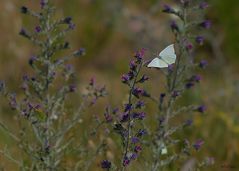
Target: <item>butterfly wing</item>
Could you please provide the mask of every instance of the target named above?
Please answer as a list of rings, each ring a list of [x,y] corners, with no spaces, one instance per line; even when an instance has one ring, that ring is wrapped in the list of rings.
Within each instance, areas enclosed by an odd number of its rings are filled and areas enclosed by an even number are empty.
[[[176,59],[176,56],[174,48],[174,44],[172,44],[168,46],[163,50],[161,51],[159,55],[161,59],[169,65],[175,63]]]
[[[147,66],[148,67],[159,68],[163,68],[168,67],[168,64],[164,61],[163,60],[158,58],[154,58]]]

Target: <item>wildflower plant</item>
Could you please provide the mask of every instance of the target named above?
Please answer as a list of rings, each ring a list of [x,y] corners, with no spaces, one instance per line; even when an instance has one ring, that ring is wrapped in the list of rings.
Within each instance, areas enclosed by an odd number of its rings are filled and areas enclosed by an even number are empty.
[[[169,66],[167,70],[163,72],[165,76],[166,83],[165,87],[166,87],[165,91],[160,94],[158,98],[152,98],[157,102],[158,110],[158,116],[157,129],[152,131],[151,130],[152,144],[152,158],[148,165],[155,171],[167,166],[177,160],[181,161],[190,156],[191,149],[199,150],[203,144],[203,140],[198,140],[194,143],[191,144],[186,138],[181,137],[179,138],[175,136],[175,133],[181,131],[186,127],[191,126],[193,122],[193,118],[190,113],[197,112],[204,113],[207,108],[203,105],[198,105],[188,104],[186,107],[178,104],[180,97],[190,90],[201,81],[201,76],[195,73],[198,69],[196,68],[204,68],[208,63],[204,60],[197,63],[193,53],[196,45],[202,45],[204,41],[204,37],[198,34],[199,31],[210,28],[212,22],[204,19],[204,9],[208,7],[208,3],[201,1],[182,0],[177,3],[177,10],[169,5],[165,5],[162,11],[167,14],[175,16],[177,20],[172,21],[170,26],[175,38],[175,44],[177,51],[177,59],[175,65]],[[186,118],[187,119],[182,122],[182,118]],[[196,165],[194,169],[198,168]],[[200,167],[204,167],[201,164]]]
[[[98,87],[92,79],[85,91],[78,100],[79,100],[77,109],[68,109],[67,107],[69,98],[72,93],[79,93],[77,86],[75,84],[75,76],[73,68],[69,63],[69,59],[82,57],[85,52],[83,47],[67,56],[59,57],[59,52],[70,48],[70,44],[65,39],[66,34],[75,28],[74,24],[71,17],[67,17],[58,19],[55,18],[56,8],[47,0],[40,0],[40,11],[34,11],[29,8],[24,6],[20,9],[23,14],[33,17],[38,23],[35,27],[32,32],[22,28],[19,34],[30,41],[39,48],[38,52],[30,58],[28,62],[33,71],[32,74],[24,74],[21,87],[23,94],[18,96],[14,93],[10,93],[2,81],[0,87],[1,92],[9,101],[11,109],[16,111],[19,122],[20,131],[15,133],[11,131],[1,122],[1,128],[7,132],[17,143],[19,147],[23,152],[23,156],[20,160],[10,154],[8,149],[1,150],[1,154],[16,164],[22,170],[58,170],[87,168],[83,161],[76,161],[74,165],[70,165],[64,164],[68,155],[72,153],[72,144],[75,139],[74,135],[69,135],[70,130],[77,127],[86,109],[93,106],[97,100],[105,95],[105,87]],[[84,155],[85,147],[75,147],[83,157]]]
[[[97,162],[99,167],[106,170],[128,170],[140,160],[144,169],[155,171],[160,170],[177,161],[181,161],[190,157],[191,149],[198,152],[205,141],[201,138],[192,143],[185,137],[178,137],[174,135],[193,124],[193,118],[191,114],[195,112],[203,113],[207,110],[204,104],[195,105],[190,103],[185,106],[180,103],[180,99],[202,81],[202,77],[195,73],[200,69],[204,69],[208,61],[194,59],[194,50],[196,45],[204,45],[204,37],[197,32],[210,28],[212,22],[204,19],[204,10],[209,6],[205,1],[182,0],[177,3],[177,9],[165,4],[162,12],[174,16],[175,20],[171,22],[170,27],[175,38],[174,43],[176,50],[176,62],[165,69],[156,70],[147,68],[145,49],[136,52],[129,65],[129,71],[121,76],[121,81],[127,88],[127,98],[121,106],[114,108],[107,106],[102,117],[96,116],[94,128],[87,133],[83,132],[83,140],[87,139],[90,143],[80,142],[70,131],[78,126],[82,121],[83,115],[88,108],[92,108],[97,101],[106,95],[106,90],[104,86],[96,86],[95,79],[91,79],[83,93],[79,92],[75,82],[75,74],[73,68],[69,63],[71,59],[83,56],[85,52],[83,48],[73,52],[69,56],[59,57],[60,52],[70,48],[70,44],[65,39],[66,34],[75,28],[72,18],[68,17],[57,19],[55,17],[56,10],[48,0],[39,0],[40,10],[34,11],[27,7],[21,7],[21,13],[33,17],[37,22],[31,32],[24,28],[18,33],[38,47],[38,52],[29,58],[28,63],[33,72],[23,76],[21,88],[23,95],[12,93],[6,87],[4,82],[0,81],[0,93],[8,99],[10,106],[17,114],[20,131],[14,133],[0,121],[0,127],[14,139],[24,154],[22,159],[15,158],[9,151],[7,147],[0,151],[5,157],[15,163],[22,170],[88,170]],[[165,89],[157,95],[144,87],[144,83],[153,81],[143,72],[146,68],[150,72],[162,72],[165,79]],[[113,139],[115,144],[120,143],[118,162],[108,159],[107,154],[109,150],[107,141],[115,136],[119,138]],[[154,117],[152,113],[146,110],[149,103],[156,104],[155,112],[157,119],[151,122],[157,127],[146,124],[147,116]],[[72,93],[80,94],[78,109],[70,108],[69,99]],[[198,169],[214,162],[211,158],[206,158],[203,162],[199,162],[193,169]],[[96,137],[96,142],[92,143],[90,137],[101,135],[101,129],[103,125],[107,128],[104,132],[103,138]],[[67,157],[73,153],[77,153],[77,158],[73,160],[72,164],[67,164]],[[93,151],[89,152],[88,144],[97,144]],[[73,144],[74,140],[79,141],[80,143]]]

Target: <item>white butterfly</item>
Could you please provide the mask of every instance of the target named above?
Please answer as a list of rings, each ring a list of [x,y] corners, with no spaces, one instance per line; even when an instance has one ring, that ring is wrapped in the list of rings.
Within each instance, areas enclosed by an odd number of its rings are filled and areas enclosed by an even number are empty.
[[[174,63],[175,63],[176,59],[176,56],[174,48],[174,44],[172,44],[168,46],[163,50],[159,53],[159,57],[154,58],[147,66],[148,67],[165,68]]]

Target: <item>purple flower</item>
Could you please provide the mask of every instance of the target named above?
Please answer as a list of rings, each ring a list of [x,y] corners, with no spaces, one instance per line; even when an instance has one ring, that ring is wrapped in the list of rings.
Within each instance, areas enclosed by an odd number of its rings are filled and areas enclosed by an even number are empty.
[[[172,21],[170,25],[171,29],[174,31],[179,31],[179,28],[176,22],[177,21]]]
[[[36,32],[38,33],[42,31],[41,27],[40,26],[36,26],[35,29]]]
[[[200,75],[196,75],[192,76],[190,80],[196,82],[200,82],[202,78],[201,77]]]
[[[128,166],[130,162],[130,160],[126,157],[123,162],[123,166]]]
[[[143,83],[148,80],[149,80],[149,77],[145,75],[141,76],[143,77],[137,82]]]
[[[25,14],[28,12],[28,8],[24,6],[21,7],[21,11],[24,15]]]
[[[201,2],[199,5],[200,10],[201,9],[205,9],[208,8],[209,4],[208,6],[208,3],[204,2]]]
[[[205,105],[202,105],[198,107],[197,110],[198,112],[203,113],[205,112],[207,108],[206,107]]]
[[[166,3],[163,7],[163,8],[162,12],[169,13],[173,13],[174,11],[173,7],[172,9],[171,6],[167,5]]]
[[[139,142],[139,138],[137,137],[132,137],[131,140],[131,142],[135,144]]]
[[[119,108],[114,108],[116,109],[113,109],[112,113],[115,114],[119,111]]]
[[[202,36],[197,36],[195,39],[196,42],[200,45],[202,45],[204,42],[204,37]]]
[[[208,65],[208,62],[205,60],[201,60],[199,64],[199,67],[203,69],[204,68]]]
[[[204,143],[204,141],[202,140],[197,140],[193,145],[193,147],[196,148],[194,149],[198,151]]]
[[[148,133],[147,132],[145,129],[140,129],[137,134],[138,137],[140,137]]]
[[[140,95],[143,95],[144,91],[143,89],[139,88],[134,88],[132,92],[132,93],[135,97],[139,98]]]
[[[136,103],[136,107],[134,107],[140,109],[144,106],[144,102],[143,101],[139,101]]]
[[[135,160],[138,156],[138,154],[137,153],[133,153],[130,158],[130,160]]]
[[[201,24],[200,22],[200,26],[206,29],[209,29],[211,26],[211,21],[210,20],[207,20],[203,21]]]
[[[137,153],[141,151],[142,151],[142,147],[140,145],[136,145],[134,149],[135,152]]]
[[[137,67],[137,66],[134,60],[133,59],[130,63],[130,70],[135,71]]]
[[[193,49],[193,45],[190,43],[189,42],[186,46],[186,50],[189,51],[191,51]]]
[[[147,49],[142,48],[141,50],[136,52],[135,57],[136,58],[138,63],[141,61],[145,53],[145,50]]]
[[[128,111],[132,110],[133,107],[132,104],[125,104],[125,107],[124,112],[128,112]]]
[[[106,169],[110,169],[111,167],[111,162],[107,160],[102,160],[101,163],[101,168]]]
[[[129,79],[130,81],[130,76],[127,74],[123,74],[121,78],[122,83],[128,83]]]
[[[146,114],[143,112],[137,112],[139,113],[136,112],[132,114],[134,115],[132,117],[135,119],[140,119],[140,120],[144,119]]]
[[[121,117],[121,118],[120,122],[124,122],[128,121],[130,116],[129,115],[128,113],[124,113]]]

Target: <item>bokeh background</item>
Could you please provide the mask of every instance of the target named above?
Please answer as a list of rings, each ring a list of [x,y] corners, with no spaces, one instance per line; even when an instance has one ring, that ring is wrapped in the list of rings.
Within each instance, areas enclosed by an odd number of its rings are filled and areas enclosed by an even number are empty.
[[[76,49],[80,47],[86,48],[86,55],[80,59],[73,61],[77,75],[77,81],[79,84],[79,88],[93,76],[96,77],[98,82],[106,85],[109,94],[104,103],[109,103],[114,105],[121,104],[124,98],[125,87],[120,82],[120,77],[127,69],[129,61],[135,50],[143,47],[148,49],[147,58],[156,53],[161,49],[172,42],[173,38],[169,30],[169,24],[172,19],[168,15],[161,13],[162,5],[171,1],[169,0],[126,0],[122,1],[116,0],[53,0],[57,7],[59,16],[72,16],[77,26],[75,30],[66,37],[71,43],[72,49]],[[207,11],[206,17],[212,21],[212,29],[204,33],[206,40],[203,47],[197,47],[196,52],[197,59],[207,59],[209,62],[207,69],[202,72],[203,80],[197,88],[183,100],[192,100],[196,102],[202,102],[206,104],[208,108],[207,112],[201,116],[196,116],[194,124],[191,130],[187,130],[184,136],[190,137],[190,139],[196,139],[200,137],[205,140],[204,147],[196,154],[199,159],[205,156],[210,156],[215,158],[215,165],[208,170],[224,170],[223,166],[239,170],[239,82],[239,0],[209,0],[210,6]],[[29,17],[24,17],[20,14],[19,9],[23,4],[38,9],[38,2],[34,0],[0,0],[0,79],[6,81],[11,90],[18,92],[20,86],[21,78],[24,73],[31,72],[30,68],[28,64],[28,59],[35,53],[34,46],[17,34],[24,24],[30,27],[34,21]],[[14,117],[14,113],[8,109],[7,104],[1,98],[0,116],[0,120],[6,124],[13,130],[15,130]],[[12,141],[4,132],[0,131],[0,147],[3,148],[6,144],[11,147],[13,152],[16,150]],[[151,74],[152,87],[156,90],[160,83],[160,79],[157,74]],[[13,170],[11,163],[5,160],[0,155],[0,166],[10,168],[6,170]],[[99,105],[99,111],[104,111]]]

